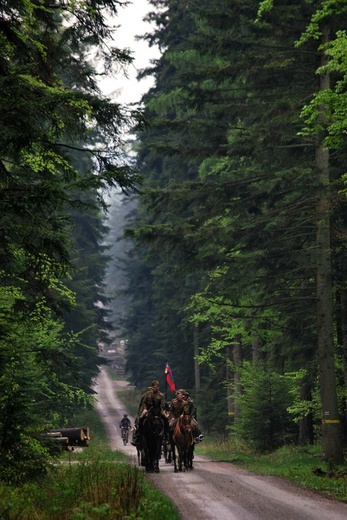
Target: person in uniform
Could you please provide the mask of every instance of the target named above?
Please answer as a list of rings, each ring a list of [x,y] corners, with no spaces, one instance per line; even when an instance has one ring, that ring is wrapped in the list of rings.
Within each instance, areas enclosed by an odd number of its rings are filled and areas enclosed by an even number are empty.
[[[203,442],[204,437],[200,430],[197,420],[196,415],[197,415],[195,406],[193,400],[192,400],[188,391],[184,390],[183,393],[183,399],[185,403],[185,411],[191,415],[192,419],[192,424],[193,434],[195,439],[195,443]]]
[[[153,380],[150,387],[148,387],[141,397],[138,409],[137,417],[135,418],[133,436],[131,443],[134,447],[135,446],[139,445],[141,439],[143,422],[148,412],[149,408],[153,406],[153,401],[157,401],[159,406],[161,410],[161,416],[164,422],[164,431],[165,441],[168,437],[168,419],[164,412],[164,408],[166,403],[164,395],[159,389],[160,388],[160,384],[158,380]]]
[[[187,413],[189,414],[186,401],[184,399],[184,393],[187,390],[182,389],[176,390],[176,397],[171,401],[169,409],[169,428],[173,431],[179,417],[184,414],[186,408]]]

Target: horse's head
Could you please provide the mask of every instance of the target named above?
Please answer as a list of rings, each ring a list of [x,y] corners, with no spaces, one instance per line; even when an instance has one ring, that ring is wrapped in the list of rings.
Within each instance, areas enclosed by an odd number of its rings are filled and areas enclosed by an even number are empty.
[[[161,406],[160,405],[160,401],[153,399],[152,404],[148,409],[147,419],[147,423],[151,431],[157,435],[163,435],[164,431],[164,422],[162,416]]]
[[[188,425],[189,424],[190,426],[192,418],[190,414],[186,413],[184,413],[182,417],[182,420],[184,424]]]
[[[189,432],[192,430],[192,423],[191,425],[192,418],[190,414],[184,413],[180,418],[180,427]]]
[[[176,445],[186,446],[191,446],[194,442],[192,426],[191,422],[192,418],[190,414],[184,414],[179,417],[174,428],[173,435],[173,439]]]

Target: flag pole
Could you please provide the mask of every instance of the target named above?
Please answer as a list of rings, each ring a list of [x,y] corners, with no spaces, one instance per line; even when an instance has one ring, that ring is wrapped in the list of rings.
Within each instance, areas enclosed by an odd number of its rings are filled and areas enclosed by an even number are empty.
[[[168,385],[167,381],[166,372],[165,373],[165,400],[167,403],[167,389]]]

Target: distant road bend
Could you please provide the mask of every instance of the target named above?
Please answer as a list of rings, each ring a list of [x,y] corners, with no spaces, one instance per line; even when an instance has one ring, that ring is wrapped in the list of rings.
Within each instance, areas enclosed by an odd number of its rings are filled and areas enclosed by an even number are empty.
[[[160,473],[147,475],[156,487],[170,498],[178,509],[182,520],[343,520],[347,520],[347,505],[321,496],[314,492],[304,490],[282,479],[271,477],[258,476],[243,470],[229,463],[215,462],[210,458],[196,455],[194,461],[194,470],[175,474],[172,465],[166,464],[164,460],[160,460]],[[117,396],[117,392],[126,388],[128,383],[121,381],[113,381],[102,367],[95,387],[98,394],[97,409],[105,426],[111,448],[125,453],[137,464],[136,449],[131,445],[123,446],[119,425],[120,419],[127,411]]]

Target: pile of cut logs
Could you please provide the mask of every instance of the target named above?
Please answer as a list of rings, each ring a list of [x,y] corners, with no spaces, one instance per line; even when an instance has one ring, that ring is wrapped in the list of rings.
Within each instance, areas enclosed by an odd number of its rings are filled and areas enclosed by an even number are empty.
[[[60,429],[48,430],[45,432],[48,437],[62,446],[63,449],[69,451],[73,451],[75,447],[89,447],[90,436],[89,427],[76,427],[74,428],[64,428]]]

